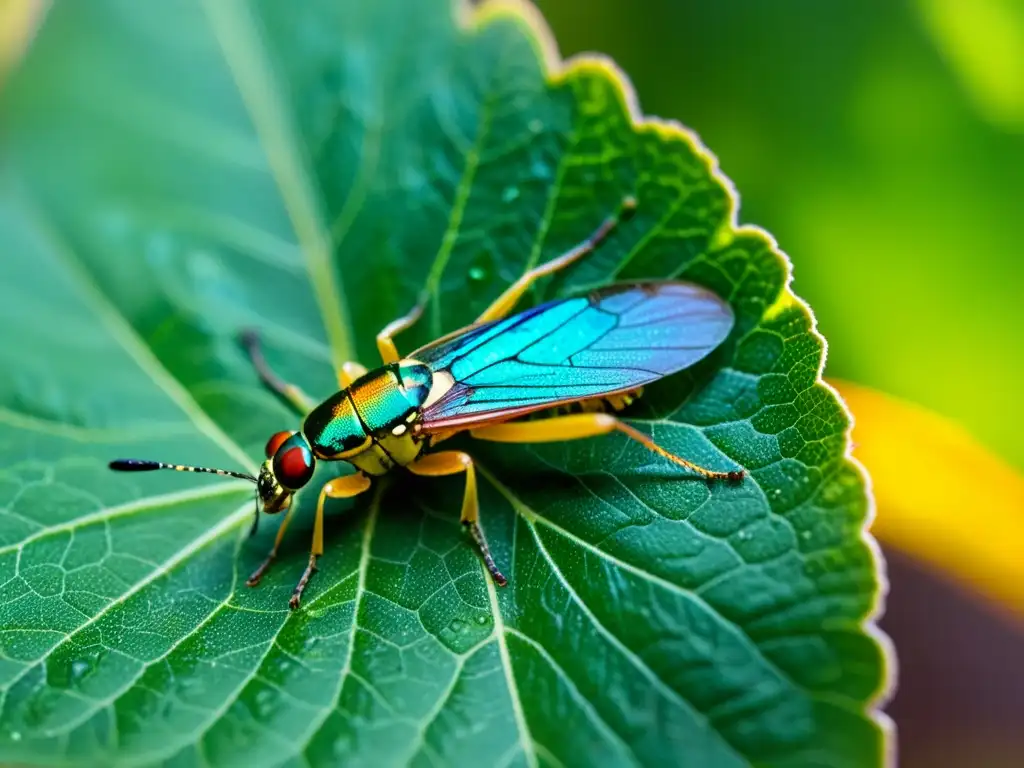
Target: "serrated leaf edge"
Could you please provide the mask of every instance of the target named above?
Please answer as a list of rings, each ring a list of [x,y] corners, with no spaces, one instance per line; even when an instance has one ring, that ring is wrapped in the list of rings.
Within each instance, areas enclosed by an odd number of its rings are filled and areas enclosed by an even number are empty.
[[[522,22],[534,45],[549,84],[558,84],[581,72],[589,71],[603,75],[617,91],[634,129],[651,128],[667,136],[682,139],[696,155],[705,160],[711,177],[725,189],[728,200],[728,211],[725,223],[712,239],[713,246],[723,247],[741,235],[751,235],[764,241],[784,271],[785,283],[772,305],[766,309],[764,317],[768,319],[793,306],[809,320],[809,331],[822,346],[814,383],[828,392],[846,416],[844,459],[858,474],[863,481],[868,503],[860,538],[871,555],[878,581],[872,608],[858,626],[881,647],[884,663],[884,681],[868,703],[866,714],[878,724],[883,733],[883,765],[896,766],[896,729],[892,719],[881,709],[891,700],[896,684],[897,655],[892,641],[876,624],[884,612],[888,585],[883,554],[870,529],[877,512],[871,477],[862,463],[854,457],[851,433],[854,426],[854,416],[837,390],[823,378],[828,352],[828,342],[818,329],[817,320],[810,306],[792,291],[793,263],[771,233],[755,224],[739,224],[740,196],[733,183],[721,170],[717,156],[703,144],[696,132],[677,121],[643,114],[636,92],[627,74],[609,56],[589,52],[562,58],[555,39],[541,12],[528,0],[486,0],[475,7],[467,0],[455,0],[457,19],[464,29],[473,30],[500,19]]]

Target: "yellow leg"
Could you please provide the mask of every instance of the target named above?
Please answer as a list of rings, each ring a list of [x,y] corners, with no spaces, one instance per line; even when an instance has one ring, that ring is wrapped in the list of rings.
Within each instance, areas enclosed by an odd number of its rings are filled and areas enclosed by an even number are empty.
[[[262,352],[258,332],[250,329],[242,333],[242,342],[258,375],[263,383],[288,402],[299,414],[304,416],[315,407],[315,402],[310,398],[298,387],[286,382],[276,375],[266,362]]]
[[[281,543],[283,539],[288,526],[291,521],[298,506],[294,498],[293,499],[279,526],[272,549],[260,566],[254,571],[246,581],[246,585],[250,587],[256,586],[260,581],[272,563],[276,558]]]
[[[628,219],[636,209],[636,202],[634,198],[628,197],[622,201],[619,211],[606,219],[590,237],[568,252],[525,273],[488,307],[475,322],[481,323],[499,319],[507,315],[515,306],[518,301],[536,280],[565,268],[592,252],[620,222]]]
[[[658,446],[651,438],[610,414],[602,413],[582,413],[524,422],[510,422],[472,429],[470,433],[474,438],[498,442],[525,443],[568,441],[606,434],[615,431],[622,433],[654,452],[678,465],[711,479],[742,480],[743,470],[722,472],[707,469],[675,455]]]
[[[401,359],[393,339],[395,335],[411,327],[421,316],[427,303],[427,295],[423,294],[416,305],[405,315],[391,322],[377,334],[376,341],[378,349],[384,364],[392,363]]]
[[[308,564],[293,592],[289,602],[290,608],[294,610],[299,607],[302,594],[311,577],[317,569],[317,558],[323,554],[323,517],[326,498],[349,498],[361,494],[370,488],[371,482],[369,478],[360,473],[333,480],[324,485],[320,493],[316,512],[311,550]]]
[[[367,372],[366,368],[360,364],[355,362],[344,362],[338,373],[338,381],[341,388],[346,389],[358,378]]]
[[[424,455],[407,468],[418,476],[445,476],[465,472],[466,482],[461,513],[461,522],[468,527],[481,553],[488,571],[499,586],[505,586],[508,582],[496,566],[481,528],[478,523],[479,507],[475,471],[472,459],[467,453],[456,451],[442,451]]]

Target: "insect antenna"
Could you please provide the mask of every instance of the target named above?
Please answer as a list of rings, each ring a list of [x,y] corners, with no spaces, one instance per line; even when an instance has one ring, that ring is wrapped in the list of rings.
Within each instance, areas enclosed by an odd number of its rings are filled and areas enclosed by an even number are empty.
[[[257,478],[249,474],[228,470],[175,464],[139,459],[119,459],[109,462],[109,468],[116,471],[126,471],[130,472],[145,471],[151,471],[163,469],[185,472],[206,473],[233,477],[246,480],[258,485]],[[254,535],[258,529],[260,513],[260,494],[257,486],[256,495],[255,514],[253,524],[250,530],[250,535]]]
[[[234,477],[256,483],[258,479],[250,474],[221,469],[183,465],[138,459],[119,459],[109,462],[109,468],[118,471],[151,471],[163,469],[188,472],[205,473]]]

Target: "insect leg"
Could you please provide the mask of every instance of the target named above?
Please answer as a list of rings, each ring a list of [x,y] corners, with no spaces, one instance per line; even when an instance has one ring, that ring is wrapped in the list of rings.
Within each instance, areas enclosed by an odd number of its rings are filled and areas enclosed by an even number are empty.
[[[636,207],[635,198],[627,197],[622,202],[618,211],[609,217],[584,241],[571,250],[560,256],[528,271],[507,289],[477,318],[477,323],[492,321],[506,316],[535,281],[569,266],[595,250],[598,246],[619,223],[631,217]]]
[[[395,335],[411,327],[421,316],[425,308],[429,296],[425,292],[414,307],[405,315],[391,322],[376,335],[376,343],[384,365],[398,361],[400,357],[393,339]]]
[[[602,413],[582,413],[524,422],[510,422],[470,429],[470,433],[474,438],[496,442],[531,443],[576,440],[617,431],[640,443],[650,450],[679,465],[710,479],[724,479],[737,482],[742,479],[743,471],[717,471],[704,468],[675,455],[658,446],[651,438],[610,414]]]
[[[369,478],[361,473],[351,475],[333,480],[324,485],[320,493],[316,512],[311,550],[308,564],[295,588],[289,601],[290,608],[294,610],[299,607],[302,594],[311,577],[317,569],[317,560],[323,553],[323,517],[326,498],[349,498],[361,494],[370,488],[371,482]]]
[[[475,471],[472,459],[468,454],[458,451],[440,451],[435,453],[426,454],[407,467],[413,473],[420,476],[443,476],[457,474],[463,471],[466,475],[466,482],[461,513],[461,521],[470,531],[481,553],[488,571],[499,586],[505,586],[508,582],[498,569],[491,554],[485,537],[478,521],[479,507]]]
[[[263,355],[258,334],[255,330],[250,329],[243,332],[241,339],[245,347],[253,365],[262,382],[290,404],[300,415],[305,416],[316,404],[300,388],[281,379],[268,365]]]
[[[366,368],[360,364],[355,362],[345,362],[337,373],[339,385],[343,389],[347,388],[358,378],[367,372]]]
[[[246,581],[246,585],[250,587],[255,587],[260,581],[276,557],[287,528],[293,517],[298,505],[294,498],[279,526],[272,549],[261,564],[250,576]]]

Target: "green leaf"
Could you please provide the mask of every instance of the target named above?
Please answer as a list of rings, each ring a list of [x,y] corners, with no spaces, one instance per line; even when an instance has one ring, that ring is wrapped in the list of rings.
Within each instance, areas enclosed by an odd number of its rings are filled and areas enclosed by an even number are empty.
[[[879,557],[863,530],[870,507],[863,474],[846,455],[849,419],[837,396],[819,381],[824,347],[806,307],[788,292],[787,262],[764,232],[734,226],[734,201],[712,158],[679,127],[638,119],[622,74],[598,58],[560,65],[538,19],[524,6],[491,5],[455,18],[446,0],[282,3],[229,0],[168,3],[96,0],[56,5],[5,97],[0,257],[0,503],[0,760],[47,765],[659,765],[872,766],[885,761],[888,723],[875,710],[887,684],[882,638],[870,623],[880,597]],[[262,330],[271,365],[308,391],[324,397],[337,387],[331,361],[375,362],[374,334],[428,287],[432,298],[425,320],[397,340],[403,351],[470,321],[521,272],[579,242],[627,194],[636,194],[640,210],[594,257],[533,291],[530,301],[640,276],[675,276],[709,285],[731,301],[739,320],[728,342],[696,368],[654,385],[626,415],[668,449],[707,466],[750,470],[742,486],[707,485],[616,436],[522,448],[452,439],[480,462],[482,522],[510,585],[495,589],[457,522],[463,480],[395,477],[364,500],[329,504],[326,551],[299,612],[288,611],[287,598],[306,561],[315,493],[307,493],[278,562],[257,589],[243,584],[274,539],[273,520],[247,540],[253,501],[249,484],[196,475],[111,473],[109,458],[135,456],[253,470],[269,433],[297,426],[294,416],[260,386],[236,339],[244,326]],[[314,487],[339,468],[321,463]]]

